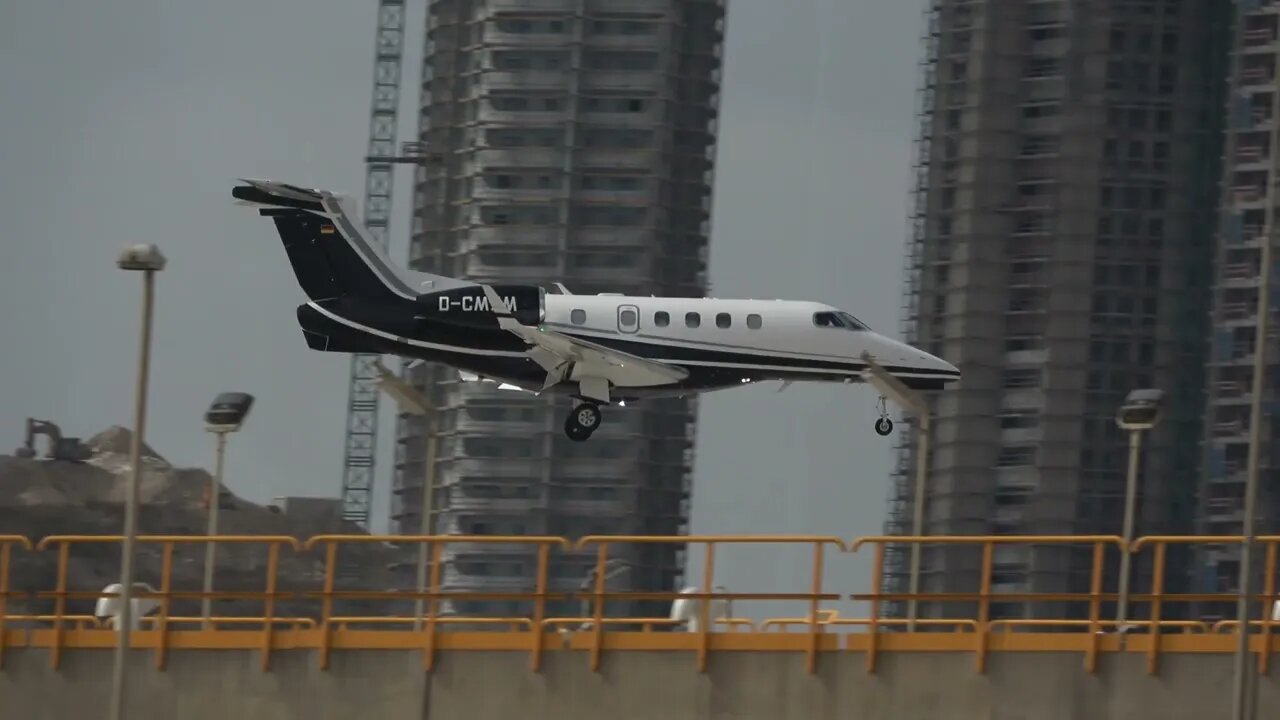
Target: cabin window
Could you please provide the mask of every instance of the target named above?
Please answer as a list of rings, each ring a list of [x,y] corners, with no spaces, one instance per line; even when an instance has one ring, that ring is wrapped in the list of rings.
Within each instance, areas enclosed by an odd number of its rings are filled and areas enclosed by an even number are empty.
[[[700,325],[700,317],[699,313],[693,312],[688,312],[685,317],[686,326],[690,328],[698,328]]]
[[[654,319],[654,324],[658,327],[668,327],[670,319],[668,313],[664,311],[655,312]]]
[[[584,309],[573,309],[571,312],[570,319],[571,323],[577,325],[583,325],[586,321],[586,314]]]
[[[716,317],[716,325],[720,328],[729,328],[731,325],[731,315],[728,313],[719,313]]]
[[[762,319],[760,315],[756,314],[748,314],[746,320],[747,327],[751,329],[759,329],[762,325]]]

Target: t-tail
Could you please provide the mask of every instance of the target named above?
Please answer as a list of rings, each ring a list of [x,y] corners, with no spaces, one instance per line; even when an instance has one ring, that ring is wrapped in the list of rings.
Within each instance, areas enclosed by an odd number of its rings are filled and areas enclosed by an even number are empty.
[[[325,191],[302,188],[279,182],[260,180],[242,180],[247,184],[234,187],[231,194],[242,204],[257,207],[260,213],[274,221],[298,282],[309,299],[318,303],[348,296],[383,305],[395,305],[413,301],[421,294],[472,284],[441,276],[403,270],[393,265],[386,253],[355,220],[351,199]]]
[[[341,352],[384,352],[385,343],[368,338],[416,336],[428,324],[435,322],[478,329],[500,330],[500,315],[530,326],[543,321],[545,291],[536,285],[501,285],[492,287],[439,275],[404,269],[393,264],[386,253],[355,220],[354,203],[348,198],[331,192],[265,180],[245,180],[231,190],[238,203],[258,208],[260,214],[273,220],[298,282],[310,302],[297,308],[298,320],[312,349]],[[503,300],[494,304],[493,291]]]

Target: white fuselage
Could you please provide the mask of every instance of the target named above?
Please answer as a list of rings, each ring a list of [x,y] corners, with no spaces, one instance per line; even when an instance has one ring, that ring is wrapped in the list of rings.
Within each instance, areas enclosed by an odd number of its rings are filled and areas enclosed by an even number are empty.
[[[643,346],[688,348],[699,352],[679,361],[681,365],[729,367],[757,370],[859,375],[862,352],[868,352],[881,365],[894,367],[893,374],[899,377],[936,377],[938,371],[957,372],[952,365],[925,352],[866,329],[857,330],[838,326],[818,326],[814,319],[817,314],[841,313],[837,307],[806,301],[547,294],[545,298],[545,326],[580,337],[635,341]]]

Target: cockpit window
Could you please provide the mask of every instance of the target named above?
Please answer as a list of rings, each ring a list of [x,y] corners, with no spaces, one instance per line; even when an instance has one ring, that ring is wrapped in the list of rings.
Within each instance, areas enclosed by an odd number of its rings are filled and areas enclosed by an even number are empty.
[[[814,314],[813,319],[815,326],[820,327],[841,328],[853,331],[864,331],[869,329],[866,325],[848,313],[840,312],[823,311]]]
[[[852,330],[865,331],[869,330],[868,326],[847,312],[840,312],[839,315],[845,323],[845,327],[846,327]]]

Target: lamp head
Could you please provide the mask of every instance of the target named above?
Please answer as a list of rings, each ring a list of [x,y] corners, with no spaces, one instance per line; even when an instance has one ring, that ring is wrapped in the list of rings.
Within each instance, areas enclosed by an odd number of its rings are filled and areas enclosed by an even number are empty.
[[[1143,431],[1152,429],[1162,419],[1163,403],[1163,391],[1152,388],[1134,389],[1127,395],[1116,416],[1117,426],[1124,430],[1135,431]]]
[[[117,264],[120,269],[132,271],[149,271],[154,272],[163,270],[167,262],[166,258],[155,244],[136,244],[127,247],[120,253],[117,259]]]

